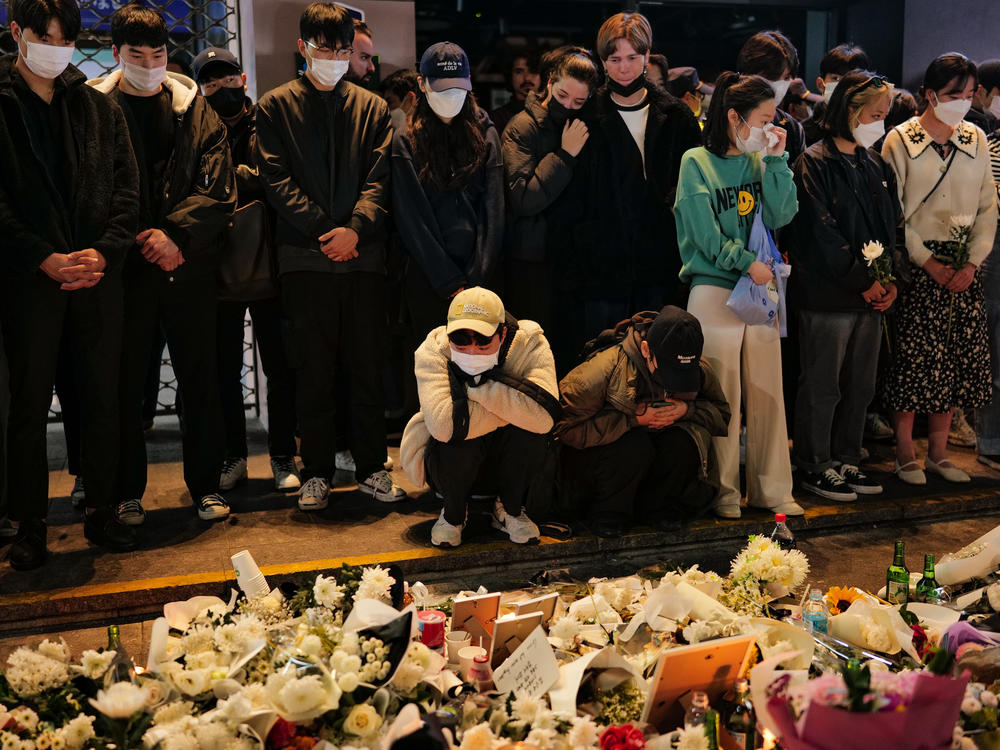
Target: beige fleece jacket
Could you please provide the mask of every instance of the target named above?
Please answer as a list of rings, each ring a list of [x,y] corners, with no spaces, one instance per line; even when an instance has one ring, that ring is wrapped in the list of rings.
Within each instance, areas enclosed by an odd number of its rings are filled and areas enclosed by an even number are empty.
[[[927,197],[940,177],[946,164],[931,146],[932,138],[915,116],[891,130],[886,137],[881,154],[896,173],[899,196],[905,219],[906,248],[911,261],[922,267],[933,254],[923,243],[927,240],[948,240],[952,216],[970,215],[975,217],[970,243],[970,261],[978,267],[991,251],[998,218],[997,195],[990,167],[990,161],[986,136],[977,126],[964,121],[955,128],[950,139],[956,151],[952,164],[938,187]]]

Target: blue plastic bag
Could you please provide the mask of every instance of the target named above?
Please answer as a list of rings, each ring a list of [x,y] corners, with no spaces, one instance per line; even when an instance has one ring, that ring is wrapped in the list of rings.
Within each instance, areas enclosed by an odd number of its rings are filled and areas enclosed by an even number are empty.
[[[777,249],[770,231],[763,223],[762,215],[759,210],[755,215],[747,248],[755,252],[758,260],[770,266],[775,278],[766,284],[758,285],[747,275],[742,275],[727,301],[727,305],[739,319],[748,325],[771,325],[777,317],[779,325],[779,332],[782,337],[787,335],[785,300],[787,279],[791,271],[791,266],[785,263]]]

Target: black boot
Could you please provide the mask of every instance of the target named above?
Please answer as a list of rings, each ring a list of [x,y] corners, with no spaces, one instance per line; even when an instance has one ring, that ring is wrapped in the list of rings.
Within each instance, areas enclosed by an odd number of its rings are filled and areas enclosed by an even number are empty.
[[[138,547],[138,538],[134,529],[119,522],[110,508],[104,507],[95,510],[87,515],[84,525],[84,535],[93,544],[104,547],[112,551],[121,552],[131,551]]]
[[[14,541],[8,553],[8,559],[12,567],[16,570],[31,570],[39,567],[45,562],[48,553],[46,545],[47,528],[44,520],[35,519],[26,521],[21,521]]]

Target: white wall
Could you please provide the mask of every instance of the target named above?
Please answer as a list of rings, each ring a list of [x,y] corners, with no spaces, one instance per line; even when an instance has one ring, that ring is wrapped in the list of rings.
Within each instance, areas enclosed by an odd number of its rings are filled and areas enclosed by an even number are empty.
[[[938,55],[957,50],[977,61],[1000,58],[1000,3],[995,0],[950,0],[946,3],[936,0],[906,0],[905,15],[903,61],[903,84],[918,86],[928,65]]]

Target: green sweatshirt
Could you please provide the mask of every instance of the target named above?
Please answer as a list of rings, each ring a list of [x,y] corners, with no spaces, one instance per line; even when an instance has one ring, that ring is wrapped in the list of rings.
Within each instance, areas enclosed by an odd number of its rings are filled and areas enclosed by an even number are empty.
[[[763,180],[760,157],[756,154],[720,157],[702,147],[688,150],[682,157],[674,209],[682,268],[678,276],[692,286],[705,284],[732,289],[756,258],[755,253],[746,248],[756,211],[762,208],[764,225],[773,230],[789,223],[797,211],[796,190],[788,163],[788,154],[764,157]]]

